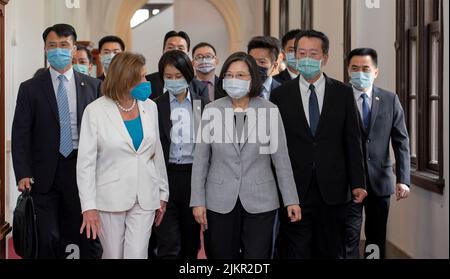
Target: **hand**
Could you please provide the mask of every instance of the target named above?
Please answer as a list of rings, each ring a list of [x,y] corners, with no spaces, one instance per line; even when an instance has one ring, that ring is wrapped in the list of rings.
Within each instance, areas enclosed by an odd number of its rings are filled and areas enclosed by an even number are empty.
[[[400,199],[405,199],[409,196],[410,190],[410,189],[406,184],[398,183],[396,185],[396,195],[397,201],[402,200]]]
[[[160,202],[160,208],[156,211],[155,224],[157,228],[161,223],[163,219],[164,215],[166,211],[166,208],[167,202],[162,200]]]
[[[27,177],[20,180],[18,184],[18,189],[20,192],[24,192],[26,189],[29,193],[31,190],[31,178]]]
[[[205,207],[194,207],[193,210],[193,214],[195,219],[199,224],[203,225],[207,225],[207,220],[206,213],[207,211]]]
[[[88,210],[84,212],[83,213],[83,222],[80,230],[80,234],[82,234],[84,230],[85,227],[86,229],[86,235],[89,240],[91,237],[91,230],[92,232],[92,239],[96,239],[98,235],[102,234],[102,230],[100,221],[99,216],[97,210],[93,209],[94,210]]]
[[[353,198],[354,202],[358,204],[363,202],[363,201],[368,194],[366,190],[362,188],[356,188],[352,190]]]
[[[291,222],[296,222],[300,221],[302,217],[301,214],[301,209],[299,205],[290,205],[288,206],[287,207],[288,217],[290,218]]]

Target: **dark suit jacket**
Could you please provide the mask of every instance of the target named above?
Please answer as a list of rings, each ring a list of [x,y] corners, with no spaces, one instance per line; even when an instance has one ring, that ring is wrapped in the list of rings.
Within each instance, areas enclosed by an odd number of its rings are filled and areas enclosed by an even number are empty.
[[[59,116],[56,98],[49,69],[45,73],[22,83],[19,89],[12,127],[12,156],[14,169],[17,182],[26,177],[33,177],[35,181],[33,187],[33,191],[40,193],[45,193],[49,191],[53,184],[54,177],[58,162],[59,154],[60,135]],[[80,131],[81,121],[85,107],[100,96],[100,89],[101,81],[83,74],[74,71],[77,95],[77,107],[78,131]]]
[[[285,70],[281,72],[273,77],[275,80],[281,84],[285,83],[284,82],[292,80],[292,79],[288,71],[288,69],[285,69]]]
[[[350,199],[350,189],[365,187],[363,157],[361,145],[361,138],[356,103],[354,99],[352,88],[338,81],[325,76],[326,80],[325,93],[323,106],[315,138],[311,133],[304,111],[300,93],[299,78],[287,82],[273,91],[271,95],[271,101],[278,106],[284,123],[289,153],[300,200],[300,204],[309,204],[309,200],[305,199],[313,175],[315,174],[320,192],[326,204],[334,205],[347,203]]]
[[[374,86],[372,94],[372,100],[371,119],[369,131],[366,130],[360,120],[360,125],[362,137],[363,149],[366,167],[366,177],[368,181],[368,186],[376,196],[388,196],[395,193],[395,177],[392,170],[393,164],[390,158],[390,141],[391,141],[395,156],[395,162],[397,182],[410,185],[410,161],[409,138],[405,122],[404,113],[397,95]]]
[[[158,72],[156,72],[146,76],[146,80],[151,82],[152,93],[150,99],[154,100],[160,96],[163,95],[164,91],[164,82],[160,77]],[[198,96],[208,98],[208,88],[206,85],[194,78],[191,83],[190,86],[192,89]]]
[[[171,112],[170,101],[170,97],[168,91],[155,100],[158,110],[158,118],[160,134],[160,138],[165,160],[167,166],[169,162],[169,156],[170,146],[171,142],[170,133],[172,126],[172,121],[170,118]],[[197,95],[193,89],[190,85],[191,100],[201,100],[201,108],[193,107],[193,118],[196,114],[200,117],[203,110],[205,106],[210,100],[206,97]],[[199,124],[201,119],[197,119]]]
[[[103,81],[104,81],[106,77],[104,73],[103,73],[98,77],[96,78],[100,80]]]

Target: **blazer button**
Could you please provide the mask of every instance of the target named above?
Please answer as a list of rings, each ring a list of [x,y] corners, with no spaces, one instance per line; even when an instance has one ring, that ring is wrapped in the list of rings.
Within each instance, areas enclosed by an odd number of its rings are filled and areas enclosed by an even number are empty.
[[[368,161],[371,161],[371,157],[368,157]]]
[[[372,141],[369,139],[367,139],[367,143],[370,143]]]

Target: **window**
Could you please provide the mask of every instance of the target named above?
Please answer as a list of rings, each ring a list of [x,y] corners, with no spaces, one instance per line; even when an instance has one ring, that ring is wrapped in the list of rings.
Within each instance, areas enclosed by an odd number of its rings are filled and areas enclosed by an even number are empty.
[[[444,185],[443,176],[443,104],[442,100],[443,90],[443,27],[442,14],[443,0],[397,0],[397,40],[396,44],[397,54],[397,90],[403,105],[410,136],[412,173],[412,184],[443,194]]]

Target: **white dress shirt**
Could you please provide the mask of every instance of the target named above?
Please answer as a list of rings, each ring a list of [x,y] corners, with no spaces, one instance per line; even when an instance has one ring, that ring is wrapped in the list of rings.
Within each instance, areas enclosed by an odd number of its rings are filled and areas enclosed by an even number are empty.
[[[308,125],[310,125],[309,114],[309,101],[310,95],[311,93],[309,89],[310,83],[304,79],[304,77],[300,75],[299,84],[300,82],[300,92],[301,96],[306,119],[307,119]],[[322,73],[319,79],[314,83],[316,95],[317,95],[319,107],[319,112],[321,113],[322,111],[323,103],[325,92],[325,83],[326,79]]]
[[[76,85],[74,75],[73,68],[71,68],[63,74],[67,79],[66,88],[69,107],[70,112],[70,116],[72,136],[73,148],[78,150],[78,144],[79,140],[77,118],[77,98]],[[55,93],[55,97],[57,98],[59,84],[60,82],[58,78],[61,74],[55,70],[51,66],[50,71],[53,86]]]
[[[357,105],[361,118],[362,119],[364,119],[363,115],[362,106],[363,102],[363,98],[361,97],[364,93],[368,95],[369,107],[371,110],[372,106],[372,98],[373,86],[371,86],[367,92],[363,92],[359,90],[354,87],[353,88],[354,95]]]
[[[270,98],[272,83],[273,79],[270,75],[262,85],[262,92],[261,97],[262,97],[267,100],[271,99]]]
[[[292,79],[293,79],[297,78],[299,74],[294,74],[296,73],[292,72],[288,67],[287,70],[291,78]]]

